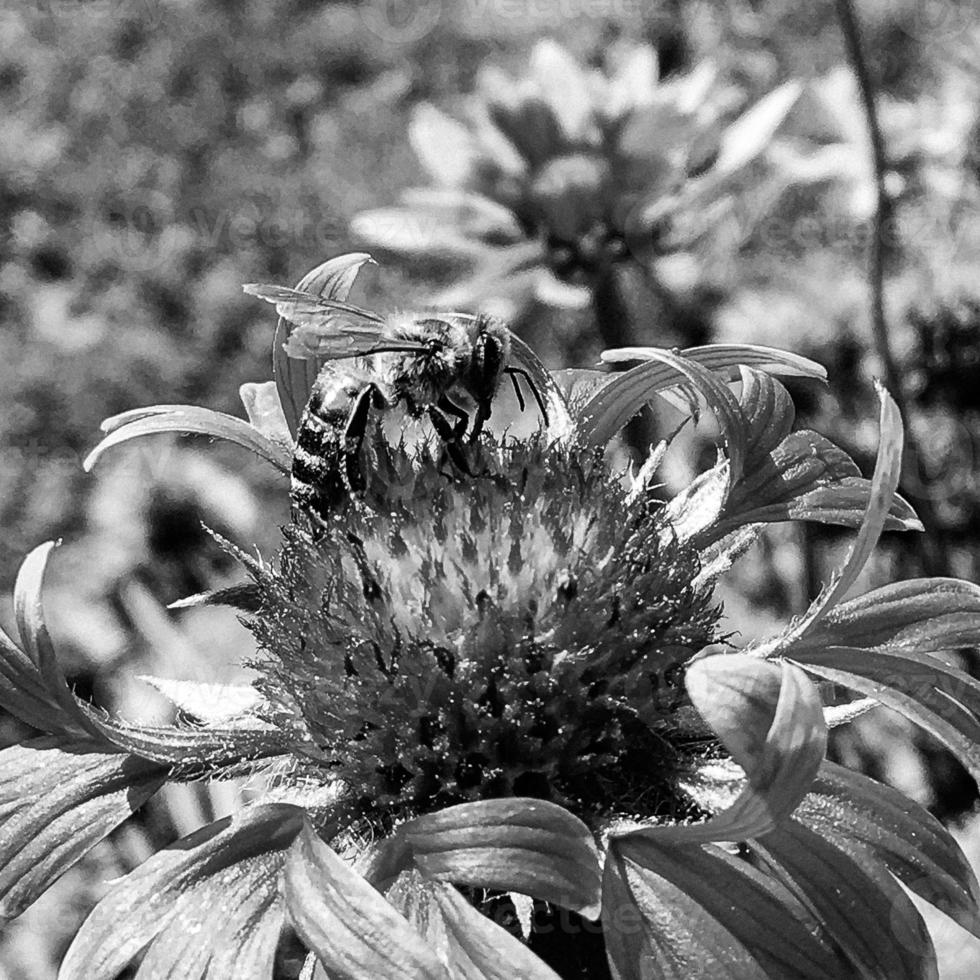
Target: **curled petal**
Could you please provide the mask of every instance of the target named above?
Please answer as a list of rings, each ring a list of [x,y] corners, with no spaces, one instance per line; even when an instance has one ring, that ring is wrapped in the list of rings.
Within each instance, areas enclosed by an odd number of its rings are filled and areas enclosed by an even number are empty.
[[[227,414],[193,406],[171,406],[167,405],[135,410],[106,420],[101,427],[109,434],[90,452],[83,465],[88,472],[108,449],[136,438],[161,433],[199,434],[234,442],[261,457],[283,472],[289,473],[291,466],[291,453],[284,445],[269,438],[246,421]]]

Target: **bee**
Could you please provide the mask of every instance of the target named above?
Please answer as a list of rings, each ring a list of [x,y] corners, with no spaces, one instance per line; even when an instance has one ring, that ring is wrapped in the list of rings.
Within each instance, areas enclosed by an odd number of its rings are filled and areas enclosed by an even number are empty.
[[[380,315],[351,304],[276,285],[247,284],[244,291],[275,305],[280,316],[294,325],[285,347],[290,357],[318,359],[322,364],[298,426],[291,478],[291,499],[298,510],[326,519],[348,497],[365,489],[361,453],[371,411],[382,412],[401,406],[413,418],[427,417],[444,444],[450,461],[464,474],[472,475],[461,443],[476,441],[490,417],[494,399],[505,376],[511,380],[521,412],[527,407],[517,378],[522,377],[532,393],[547,427],[549,417],[539,387],[529,370],[515,362],[526,348],[501,321],[487,314],[431,313]]]

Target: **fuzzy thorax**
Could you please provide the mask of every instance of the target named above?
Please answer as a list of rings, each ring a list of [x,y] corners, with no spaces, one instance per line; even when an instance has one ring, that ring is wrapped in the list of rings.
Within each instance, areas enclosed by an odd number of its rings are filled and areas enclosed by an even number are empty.
[[[472,478],[446,472],[431,458],[379,443],[374,480],[364,505],[315,528],[290,527],[276,574],[263,582],[265,601],[256,629],[263,648],[266,695],[294,725],[310,756],[353,789],[369,808],[398,816],[427,810],[435,805],[497,796],[530,795],[561,802],[596,824],[614,814],[678,814],[676,780],[690,758],[691,734],[679,723],[676,709],[683,701],[682,664],[716,637],[717,612],[708,593],[691,586],[698,571],[696,555],[673,542],[661,505],[646,499],[628,503],[620,481],[594,451],[486,439],[472,450]]]

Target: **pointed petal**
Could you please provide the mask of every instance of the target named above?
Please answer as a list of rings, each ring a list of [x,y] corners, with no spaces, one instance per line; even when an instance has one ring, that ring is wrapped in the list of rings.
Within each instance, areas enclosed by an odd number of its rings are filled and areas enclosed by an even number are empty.
[[[450,884],[427,881],[418,873],[405,875],[388,893],[388,898],[446,963],[454,980],[558,980],[558,976],[514,936],[476,909]]]
[[[303,812],[299,807],[277,804],[251,805],[236,816],[218,821],[154,854],[137,869],[115,882],[86,919],[67,952],[59,973],[59,980],[114,980],[140,951],[176,923],[179,916],[193,912],[194,918],[206,917],[209,931],[216,928],[214,914],[216,906],[213,889],[225,881],[235,897],[236,911],[228,924],[234,926],[228,939],[237,934],[244,918],[260,911],[245,898],[248,891],[257,887],[263,900],[272,898],[267,885],[254,879],[249,867],[266,862],[281,868],[287,849],[302,826]],[[264,942],[275,942],[279,935],[263,928],[260,935]],[[219,960],[233,955],[210,944]],[[197,937],[218,938],[197,925]],[[262,963],[267,951],[253,950]]]
[[[274,380],[262,383],[250,382],[242,384],[238,390],[250,424],[265,437],[286,447],[291,446],[292,440],[279,397],[278,391]]]
[[[289,852],[284,875],[284,894],[290,920],[301,938],[312,949],[331,975],[339,980],[360,980],[369,976],[374,980],[450,980],[450,975],[441,960],[395,908],[316,835],[307,823]]]
[[[14,610],[22,645],[37,666],[41,681],[47,694],[56,702],[59,708],[58,716],[53,720],[59,729],[78,731],[99,742],[103,740],[99,731],[92,723],[89,716],[70,688],[58,661],[46,624],[41,597],[48,556],[55,546],[54,542],[47,542],[34,549],[24,560],[18,572],[14,589]]]
[[[946,829],[927,811],[898,791],[843,767],[827,762],[822,768],[810,792],[796,812],[796,819],[822,837],[861,848],[880,861],[910,889],[941,910],[974,935],[980,937],[980,885],[968,860]]]
[[[811,605],[806,614],[781,636],[756,648],[757,652],[771,655],[790,646],[809,633],[840,600],[857,579],[887,522],[900,475],[904,433],[904,428],[897,406],[885,389],[877,384],[877,391],[881,405],[879,424],[880,437],[878,455],[866,512],[856,539],[843,566],[829,585]]]
[[[646,363],[617,376],[594,395],[583,408],[579,421],[579,435],[586,444],[601,447],[606,446],[616,433],[661,389],[682,384],[688,385],[704,398],[718,420],[729,455],[728,488],[742,476],[747,442],[746,421],[736,398],[722,379],[693,359],[664,350],[649,349]]]
[[[750,865],[711,845],[666,846],[649,839],[615,840],[610,846],[603,878],[603,924],[609,958],[620,977],[642,980],[652,976],[680,980],[696,977],[708,980],[738,980],[793,977],[802,980],[843,980],[850,973],[831,945],[814,933],[800,907],[786,889]]]
[[[192,406],[155,406],[111,418],[102,424],[108,434],[90,453],[83,463],[85,471],[91,470],[100,457],[110,448],[139,437],[162,433],[200,434],[233,442],[261,457],[283,472],[289,473],[291,465],[291,454],[287,448],[269,438],[244,420],[219,412]]]
[[[409,141],[421,164],[436,184],[449,187],[462,186],[467,182],[480,155],[472,133],[467,127],[429,103],[423,103],[415,108],[408,130]]]
[[[827,381],[827,373],[823,366],[803,356],[773,348],[757,345],[727,344],[713,344],[683,349],[682,355],[696,361],[708,369],[722,373],[731,380],[737,380],[739,366],[744,365],[782,376],[808,377],[823,381]],[[650,353],[661,349],[646,347],[626,347],[603,351],[600,357],[606,363],[616,363],[650,359]]]
[[[837,606],[806,636],[796,643],[794,650],[840,646],[867,648],[883,647],[914,652],[941,652],[980,644],[980,585],[958,579],[932,578],[893,583],[871,591]]]
[[[166,697],[184,714],[206,725],[215,725],[255,715],[263,700],[257,689],[251,685],[235,684],[204,683],[141,675],[137,678],[152,686]]]
[[[298,359],[288,357],[285,348],[293,327],[281,316],[277,323],[273,344],[273,374],[290,434],[295,437],[299,421],[323,362],[318,359]],[[328,260],[307,273],[295,287],[299,290],[341,302],[346,301],[357,276],[364,265],[374,261],[368,253],[357,252],[337,256]]]
[[[550,39],[543,39],[536,44],[532,50],[529,63],[530,73],[545,101],[550,106],[559,122],[566,137],[571,141],[580,141],[587,135],[592,117],[592,99],[587,77],[579,63],[564,47]]]
[[[99,752],[96,746],[45,737],[0,751],[0,920],[11,919],[30,905],[62,874],[156,792],[166,779],[166,768],[133,757]]]
[[[937,656],[888,648],[862,649],[841,647],[802,650],[799,655],[791,648],[785,651],[809,673],[867,696],[898,712],[930,733],[958,757],[974,778],[980,780],[980,683],[965,672],[945,664]]]
[[[906,895],[887,871],[864,855],[848,854],[833,840],[826,840],[793,819],[776,831],[752,845],[777,875],[812,908],[829,935],[843,950],[861,977],[879,977],[891,980],[939,980],[934,950],[923,921]]]
[[[825,755],[827,734],[819,693],[802,671],[787,664],[774,664],[744,654],[707,656],[692,663],[684,680],[693,703],[746,773],[749,782],[732,806],[700,824],[654,827],[616,835],[618,839],[648,838],[664,845],[729,841],[736,842],[767,833],[790,815],[806,793]]]

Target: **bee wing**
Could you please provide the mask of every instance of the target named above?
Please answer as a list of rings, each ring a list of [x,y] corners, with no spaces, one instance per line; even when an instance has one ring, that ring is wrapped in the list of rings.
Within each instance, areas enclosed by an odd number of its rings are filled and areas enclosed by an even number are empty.
[[[271,284],[246,284],[243,288],[248,293],[275,305],[280,316],[294,325],[285,346],[288,355],[298,358],[340,359],[388,351],[410,351],[423,349],[425,345],[413,341],[400,339],[394,341],[384,333],[384,318],[372,312],[341,301],[328,299],[298,290]]]

